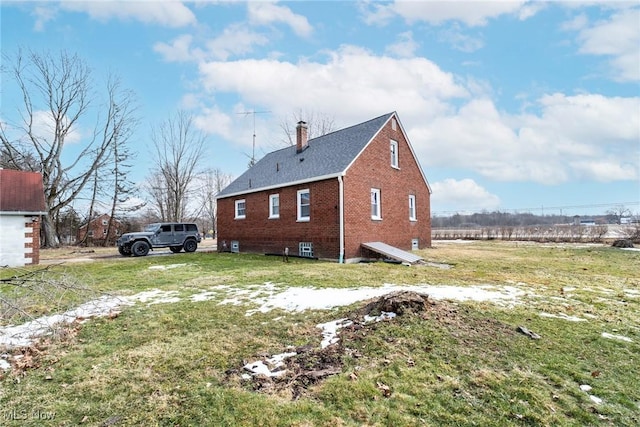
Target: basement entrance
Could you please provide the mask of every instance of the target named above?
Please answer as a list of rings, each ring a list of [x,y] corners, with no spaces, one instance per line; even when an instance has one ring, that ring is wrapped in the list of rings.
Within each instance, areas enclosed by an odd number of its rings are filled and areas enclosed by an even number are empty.
[[[361,246],[367,249],[385,256],[392,259],[413,264],[424,259],[414,254],[389,245],[382,242],[368,242],[366,243],[361,243]]]

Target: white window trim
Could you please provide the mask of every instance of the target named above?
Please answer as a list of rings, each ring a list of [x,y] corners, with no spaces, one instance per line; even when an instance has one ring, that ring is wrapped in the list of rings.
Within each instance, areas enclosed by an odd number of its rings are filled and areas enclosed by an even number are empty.
[[[297,195],[297,221],[300,222],[306,222],[310,221],[310,192],[309,189],[304,189],[302,190],[298,190]],[[302,206],[301,203],[301,195],[307,193],[309,193],[309,216],[303,217],[301,215]]]
[[[371,188],[371,208],[373,208],[373,197],[374,193],[376,195],[377,205],[377,212],[374,214],[372,210],[371,214],[371,219],[374,220],[382,220],[381,209],[381,193],[380,189],[376,188]]]
[[[279,194],[273,194],[269,196],[269,219],[277,219],[280,217],[279,212],[280,205],[279,198]],[[274,207],[273,201],[277,199],[278,201],[278,212],[276,215],[273,211],[273,205]]]
[[[409,220],[412,221],[417,221],[416,200],[416,196],[412,194],[413,195],[409,195]]]
[[[399,147],[398,146],[398,142],[392,139],[390,141],[390,153],[393,152],[394,156],[390,159],[391,167],[398,169],[399,169],[399,155],[398,151]],[[392,147],[395,147],[395,150],[392,151]]]
[[[246,218],[246,199],[235,200],[235,219],[244,219]],[[243,215],[239,215],[238,211],[240,210],[238,208],[240,203],[244,203],[244,211],[245,213]]]

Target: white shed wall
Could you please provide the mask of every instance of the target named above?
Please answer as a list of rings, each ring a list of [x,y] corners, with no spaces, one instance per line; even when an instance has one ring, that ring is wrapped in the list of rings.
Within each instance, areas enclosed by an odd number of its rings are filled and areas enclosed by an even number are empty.
[[[26,243],[32,243],[32,237],[25,237],[26,233],[32,233],[32,227],[26,227],[27,220],[24,216],[16,215],[0,215],[0,266],[23,266],[31,262],[31,258],[27,259],[25,254],[32,254],[33,248],[25,248]]]

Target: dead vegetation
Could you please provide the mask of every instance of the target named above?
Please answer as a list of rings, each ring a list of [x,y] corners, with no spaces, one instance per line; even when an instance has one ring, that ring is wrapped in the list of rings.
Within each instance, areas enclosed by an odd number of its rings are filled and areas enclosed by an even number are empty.
[[[59,313],[74,307],[79,303],[96,298],[100,293],[92,289],[76,277],[67,274],[63,271],[54,271],[56,265],[52,264],[36,270],[24,268],[5,268],[0,279],[0,326],[23,323],[49,313]]]

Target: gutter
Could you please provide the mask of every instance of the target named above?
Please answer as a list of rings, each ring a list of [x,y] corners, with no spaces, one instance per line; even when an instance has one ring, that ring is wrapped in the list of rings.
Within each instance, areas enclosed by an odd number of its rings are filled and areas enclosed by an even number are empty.
[[[343,176],[339,174],[338,178],[339,188],[339,231],[340,237],[339,262],[340,264],[344,263],[344,249],[345,245],[344,240],[344,189]]]

